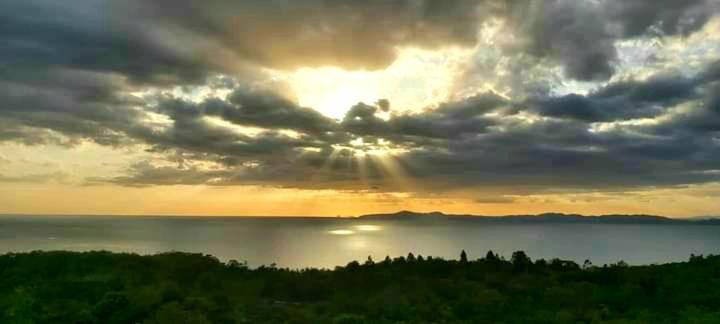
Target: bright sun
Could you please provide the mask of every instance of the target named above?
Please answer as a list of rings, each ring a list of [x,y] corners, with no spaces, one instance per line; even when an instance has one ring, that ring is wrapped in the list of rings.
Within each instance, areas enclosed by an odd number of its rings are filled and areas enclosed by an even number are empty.
[[[369,104],[381,99],[381,73],[361,71],[346,71],[335,68],[320,68],[316,69],[302,68],[291,75],[289,81],[301,106],[312,107],[316,109],[327,116],[341,120],[350,107],[360,102],[364,102]]]
[[[274,77],[279,80],[287,82],[301,106],[311,107],[332,118],[342,119],[350,108],[360,102],[371,104],[381,99],[389,99],[393,112],[416,111],[443,101],[447,100],[460,67],[468,61],[472,52],[468,50],[448,48],[443,50],[431,51],[415,49],[401,49],[395,62],[384,70],[372,71],[348,71],[333,67],[311,68],[301,68],[292,72],[273,71]]]

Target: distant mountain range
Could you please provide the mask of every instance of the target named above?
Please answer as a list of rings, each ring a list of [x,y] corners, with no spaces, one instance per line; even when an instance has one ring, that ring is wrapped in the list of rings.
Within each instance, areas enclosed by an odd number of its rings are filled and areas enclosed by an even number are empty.
[[[533,215],[518,215],[496,216],[471,215],[467,214],[445,214],[440,212],[420,213],[409,211],[401,211],[396,213],[384,214],[371,214],[359,216],[358,219],[379,220],[426,221],[452,220],[454,221],[469,221],[495,223],[571,223],[594,224],[687,224],[720,225],[720,217],[703,217],[682,219],[651,215],[628,215],[618,214],[594,216],[586,216],[578,214],[548,213]]]

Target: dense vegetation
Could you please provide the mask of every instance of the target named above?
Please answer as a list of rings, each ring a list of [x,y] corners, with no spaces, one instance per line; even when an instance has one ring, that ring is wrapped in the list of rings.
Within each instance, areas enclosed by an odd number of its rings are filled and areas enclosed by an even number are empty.
[[[223,263],[212,257],[195,254],[171,253],[148,256],[102,252],[79,253],[67,252],[34,252],[0,256],[0,323],[371,323],[709,323],[720,323],[720,256],[694,256],[686,263],[646,266],[628,266],[622,262],[601,267],[558,260],[532,262],[523,252],[517,252],[507,261],[491,253],[477,261],[468,261],[464,251],[458,261],[410,255],[380,262],[351,263],[333,270],[291,270],[272,267],[249,268],[235,261]]]

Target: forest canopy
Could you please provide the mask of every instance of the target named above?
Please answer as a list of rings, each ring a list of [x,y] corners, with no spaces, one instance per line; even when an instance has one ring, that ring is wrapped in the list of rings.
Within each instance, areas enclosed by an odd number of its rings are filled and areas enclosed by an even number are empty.
[[[364,263],[355,261],[334,269],[283,269],[273,265],[250,268],[244,263],[236,261],[222,262],[208,254],[166,253],[146,256],[105,252],[49,252],[13,253],[0,256],[0,323],[373,323],[720,323],[720,256],[691,256],[688,262],[631,267],[624,262],[600,266],[593,265],[589,260],[580,265],[569,260],[533,260],[520,250],[507,259],[490,251],[483,258],[475,259],[463,250],[457,261],[412,254],[376,261],[369,257]]]

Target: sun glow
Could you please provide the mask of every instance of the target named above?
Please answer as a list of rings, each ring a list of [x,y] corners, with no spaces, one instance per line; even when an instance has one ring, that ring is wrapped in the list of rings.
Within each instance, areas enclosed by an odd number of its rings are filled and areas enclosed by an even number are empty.
[[[359,102],[371,103],[380,99],[380,85],[377,81],[378,76],[375,72],[355,71],[346,71],[336,68],[321,68],[317,69],[303,68],[296,71],[290,78],[291,86],[297,97],[300,105],[314,108],[332,118],[341,119],[349,108]]]
[[[370,232],[382,231],[382,226],[376,225],[358,225],[354,227],[359,231]]]
[[[347,150],[352,153],[352,156],[359,158],[363,158],[371,156],[382,157],[390,155],[400,155],[408,152],[408,149],[392,144],[392,143],[381,138],[374,142],[366,142],[362,137],[358,137],[349,142],[349,146],[336,144],[332,145],[333,149],[337,151]]]
[[[313,108],[332,118],[341,119],[350,108],[360,102],[371,104],[381,99],[389,99],[393,112],[417,111],[448,99],[460,67],[470,58],[471,50],[454,48],[432,51],[410,48],[399,49],[396,61],[384,70],[372,71],[348,71],[333,67],[309,68],[302,68],[289,73],[281,71],[271,71],[276,80],[287,82],[300,105]]]
[[[342,236],[355,234],[355,232],[351,230],[341,229],[337,229],[339,230],[332,230],[328,232],[329,234],[334,235],[342,235]]]

